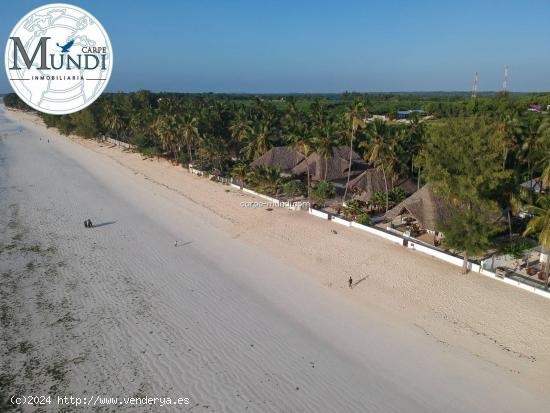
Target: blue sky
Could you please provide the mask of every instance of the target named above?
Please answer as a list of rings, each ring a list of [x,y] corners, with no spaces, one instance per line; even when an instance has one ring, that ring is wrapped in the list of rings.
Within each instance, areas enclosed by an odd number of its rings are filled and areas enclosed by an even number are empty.
[[[504,64],[510,65],[510,91],[550,91],[550,1],[521,0],[513,1],[480,0],[476,1],[396,1],[343,0],[289,1],[254,0],[110,1],[73,0],[68,2],[85,8],[97,17],[109,33],[115,54],[115,63],[108,91],[147,89],[156,91],[281,93],[295,92],[471,90],[474,72],[480,72],[479,90],[498,90],[502,83]],[[33,8],[50,2],[27,0],[9,0],[4,4],[0,21],[0,35],[7,41],[11,29],[22,16]],[[0,93],[12,90],[4,73],[0,78]]]

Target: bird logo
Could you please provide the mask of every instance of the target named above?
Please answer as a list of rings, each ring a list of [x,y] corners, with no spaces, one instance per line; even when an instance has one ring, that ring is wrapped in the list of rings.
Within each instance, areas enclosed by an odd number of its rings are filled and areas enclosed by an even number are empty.
[[[71,47],[72,47],[74,43],[74,39],[68,42],[63,46],[62,46],[58,43],[56,43],[57,46],[61,48],[61,53],[68,53]]]

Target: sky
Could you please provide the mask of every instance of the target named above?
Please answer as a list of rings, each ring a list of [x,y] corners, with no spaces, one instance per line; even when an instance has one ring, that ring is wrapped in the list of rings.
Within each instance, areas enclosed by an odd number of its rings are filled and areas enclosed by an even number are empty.
[[[550,91],[550,0],[407,1],[335,0],[331,1],[219,0],[142,1],[118,0],[66,0],[85,9],[98,18],[109,34],[114,52],[114,66],[108,92],[148,89],[154,91],[256,93],[339,93],[345,91],[369,92],[382,91],[471,91],[475,71],[479,72],[479,91],[499,90],[502,85],[504,65],[509,65],[509,91]],[[7,40],[13,27],[21,17],[34,8],[51,2],[29,0],[4,0],[0,20],[0,38]],[[0,79],[0,93],[12,91],[3,70]]]

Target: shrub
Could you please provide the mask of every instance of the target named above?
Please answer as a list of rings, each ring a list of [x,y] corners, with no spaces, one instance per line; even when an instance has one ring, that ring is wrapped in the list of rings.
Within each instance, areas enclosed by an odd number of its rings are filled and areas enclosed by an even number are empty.
[[[310,193],[311,197],[314,202],[323,203],[328,199],[333,197],[336,195],[336,191],[333,185],[326,181],[321,181],[312,187]]]
[[[517,259],[522,258],[525,251],[526,250],[532,247],[532,243],[526,240],[518,242],[514,242],[503,245],[500,249],[500,252],[505,255],[510,255]]]
[[[361,213],[363,214],[358,215],[356,219],[356,222],[363,225],[370,225],[372,224],[372,220],[370,216],[366,213]]]
[[[298,180],[290,180],[283,185],[283,193],[288,197],[293,197],[302,196],[305,194],[306,190],[306,186],[302,181]]]
[[[397,204],[404,200],[407,196],[407,195],[404,190],[398,187],[394,187],[390,192],[389,195],[389,199],[392,203],[396,205]]]
[[[246,182],[259,192],[275,197],[282,183],[282,179],[280,175],[280,170],[277,168],[262,166],[257,166],[250,170],[246,177]]]
[[[344,216],[349,219],[353,219],[357,216],[363,213],[363,210],[366,205],[366,203],[360,200],[354,199],[353,199],[346,202],[346,206],[344,207],[343,212]]]
[[[385,208],[386,202],[386,196],[385,192],[381,191],[376,191],[368,202],[377,210],[381,210]]]
[[[147,157],[151,157],[160,156],[161,152],[160,151],[157,147],[145,147],[143,148],[138,148],[140,153]]]
[[[183,165],[188,165],[189,163],[189,156],[187,153],[181,152],[177,159],[177,162]]]

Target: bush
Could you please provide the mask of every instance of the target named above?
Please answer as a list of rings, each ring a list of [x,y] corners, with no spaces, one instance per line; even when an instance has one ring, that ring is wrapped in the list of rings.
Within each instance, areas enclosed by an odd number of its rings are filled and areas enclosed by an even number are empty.
[[[503,245],[500,249],[500,252],[505,255],[513,256],[516,259],[522,258],[525,251],[532,247],[532,243],[526,240],[518,242],[514,242]]]
[[[346,202],[346,206],[344,207],[343,212],[344,216],[349,219],[355,219],[355,217],[362,214],[363,210],[366,205],[366,203],[360,200],[354,199],[353,199]]]
[[[381,191],[376,191],[368,202],[378,211],[384,209],[386,204],[386,196],[385,192]]]
[[[302,181],[298,180],[293,180],[286,182],[283,186],[283,193],[288,197],[293,197],[302,196],[305,194],[306,190],[306,186]]]
[[[323,203],[328,199],[333,197],[336,195],[336,191],[333,185],[326,181],[321,181],[312,187],[310,193],[311,197],[314,202]]]
[[[130,143],[136,146],[136,148],[141,149],[156,146],[154,140],[150,137],[148,137],[144,135],[134,135],[136,136],[132,136],[129,140],[129,144]]]
[[[148,157],[153,157],[160,156],[161,154],[160,150],[156,147],[146,147],[142,148],[138,148],[139,152],[145,156]]]
[[[358,215],[356,219],[356,222],[363,225],[370,225],[372,224],[372,220],[370,216],[366,213],[361,213],[363,214]]]
[[[177,161],[177,162],[183,165],[186,165],[186,167],[189,163],[189,156],[187,153],[183,152],[178,156]]]
[[[389,199],[392,203],[396,205],[403,201],[407,196],[406,192],[402,189],[398,187],[394,187],[390,192],[389,195]]]
[[[258,166],[251,169],[247,175],[245,180],[247,184],[257,191],[271,196],[276,196],[281,186],[283,181],[280,174],[280,170],[277,168],[262,166]]]

